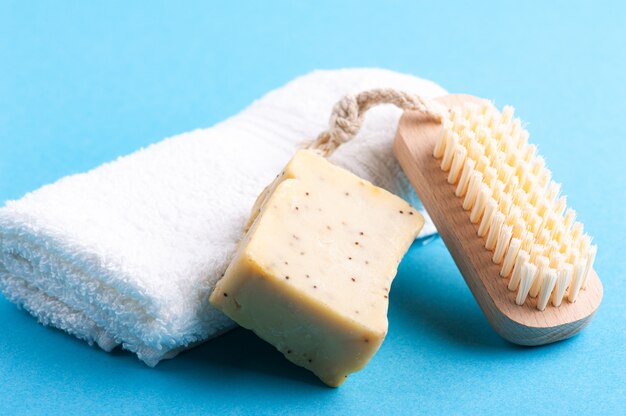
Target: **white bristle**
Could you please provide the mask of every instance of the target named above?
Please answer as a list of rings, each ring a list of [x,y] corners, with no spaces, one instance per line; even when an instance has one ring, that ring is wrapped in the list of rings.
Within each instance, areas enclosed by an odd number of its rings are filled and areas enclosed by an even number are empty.
[[[505,185],[500,180],[496,180],[495,184],[492,187],[492,194],[494,198],[497,202],[499,202],[504,192],[504,189]]]
[[[516,176],[512,176],[506,183],[504,190],[508,195],[512,197],[513,192],[519,187],[519,181],[517,177]]]
[[[549,260],[549,266],[553,268],[558,268],[558,267],[561,262],[562,255],[559,251],[558,243],[557,245],[555,241],[551,241],[548,246],[549,248],[547,256],[548,256]]]
[[[583,234],[584,228],[583,224],[579,222],[575,222],[573,226],[572,227],[571,234],[573,242],[573,243],[577,242]]]
[[[567,231],[569,231],[574,223],[575,221],[576,216],[576,212],[572,208],[568,208],[565,213],[564,218],[564,225]]]
[[[470,210],[473,206],[478,194],[480,186],[482,182],[482,172],[474,171],[470,179],[467,192],[464,199],[462,206],[465,211]]]
[[[551,233],[550,232],[554,229],[558,221],[558,220],[557,216],[553,213],[551,212],[547,212],[545,218],[546,218],[545,222],[544,231],[550,234],[548,234],[550,237]]]
[[[535,208],[541,200],[541,196],[537,187],[533,187],[528,189],[524,189],[528,196],[528,200]]]
[[[518,118],[516,118],[511,125],[510,135],[513,140],[516,147],[520,146],[519,145],[519,137],[521,133],[522,129],[521,124],[521,120]]]
[[[573,276],[571,283],[569,287],[568,300],[570,302],[575,302],[577,298],[583,282],[586,265],[584,261],[579,261],[575,266]]]
[[[492,260],[495,264],[499,264],[502,262],[512,236],[512,226],[504,224],[501,228],[497,240],[493,255]]]
[[[470,130],[477,131],[478,127],[482,125],[485,121],[483,117],[477,114],[474,114],[474,115],[469,121]]]
[[[512,199],[509,194],[505,193],[504,192],[501,196],[499,206],[499,211],[503,213],[505,216],[508,215],[512,205]]]
[[[579,261],[579,253],[571,247],[567,247],[564,254],[564,258],[567,263],[574,265]]]
[[[483,215],[478,230],[478,236],[483,237],[486,235],[493,220],[493,218],[497,210],[497,202],[491,197],[487,201]]]
[[[473,103],[466,103],[463,108],[462,112],[463,118],[467,119],[471,119],[474,114],[476,113],[476,105]]]
[[[522,160],[520,156],[520,153],[512,153],[508,155],[506,155],[506,163],[512,167],[514,172],[515,172],[517,168],[522,162]]]
[[[513,193],[513,201],[516,205],[520,207],[524,207],[526,205],[527,201],[527,195],[523,190],[518,188]]]
[[[450,114],[449,119],[452,123],[453,125],[456,124],[461,117],[461,113],[459,109],[457,108],[453,108],[451,109],[450,110]]]
[[[481,171],[479,172],[483,173],[487,167],[489,167],[490,160],[485,156],[483,155],[481,156],[480,156],[476,165],[476,170]]]
[[[527,227],[525,221],[521,217],[517,218],[513,224],[513,237],[520,239],[521,239],[523,235],[527,232]]]
[[[557,276],[556,270],[552,268],[548,268],[548,269],[544,271],[543,276],[541,276],[541,285],[540,292],[537,303],[537,309],[543,311],[546,307],[551,296],[553,290],[556,284]]]
[[[546,245],[550,240],[550,236],[548,230],[546,230],[545,228],[541,230],[537,239],[537,242],[542,245]]]
[[[459,135],[453,131],[447,138],[442,160],[441,163],[441,169],[445,171],[449,170],[451,165],[454,152],[459,141]]]
[[[518,141],[518,148],[523,149],[521,148],[525,148],[527,145],[529,137],[529,135],[528,131],[524,130],[523,129],[520,133]]]
[[[511,181],[515,181],[519,183],[518,179],[514,176],[512,176],[513,174],[513,168],[507,164],[505,163],[502,167],[498,173],[499,178],[503,183],[507,184],[511,182]]]
[[[546,197],[550,203],[554,203],[560,192],[561,185],[553,181],[551,181],[546,193]]]
[[[545,161],[543,157],[539,156],[538,156],[533,159],[531,163],[531,167],[530,171],[531,171],[533,175],[538,176],[543,168],[545,167]]]
[[[470,132],[469,128],[468,121],[464,119],[459,119],[454,125],[452,131],[464,138],[463,141],[467,140],[466,139],[465,136]]]
[[[442,124],[442,129],[438,138],[435,145],[433,152],[433,156],[438,159],[442,157],[445,149],[445,145],[447,140],[447,136],[450,134],[452,127],[452,121],[445,119]]]
[[[514,113],[514,108],[508,105],[503,107],[503,109],[501,113],[501,118],[500,122],[503,124],[509,124],[511,121],[513,117]]]
[[[544,246],[540,244],[534,243],[536,244],[533,244],[529,253],[530,255],[530,261],[534,263],[536,262],[537,258],[537,257],[542,255],[544,251]]]
[[[540,228],[542,224],[542,218],[537,214],[531,211],[530,216],[527,220],[528,228],[533,234],[538,234]]]
[[[562,221],[560,221],[556,223],[554,228],[551,233],[551,236],[553,240],[559,247],[560,249],[562,241],[562,240],[564,236],[564,228],[562,224]]]
[[[468,156],[472,158],[473,160],[478,161],[479,158],[484,155],[484,147],[479,143],[475,140],[472,140],[469,146],[468,151]]]
[[[598,246],[594,245],[589,248],[588,253],[587,262],[586,260],[584,275],[582,283],[582,288],[585,289],[586,287],[587,281],[591,272],[593,268],[593,264],[594,264],[597,252],[597,247]]]
[[[522,249],[528,253],[529,253],[534,245],[534,238],[532,234],[533,233],[527,232],[525,236],[522,238],[522,242],[521,249]]]
[[[493,251],[495,248],[501,227],[504,222],[505,217],[501,212],[497,212],[494,216],[493,220],[488,232],[485,244],[485,248],[491,251]]]
[[[457,145],[457,147],[455,150],[453,159],[451,167],[448,176],[448,183],[455,184],[457,181],[466,158],[467,152],[466,148],[461,145]]]
[[[516,303],[522,305],[529,296],[537,298],[537,309],[544,310],[550,302],[554,307],[560,306],[564,297],[573,303],[591,275],[598,247],[591,244],[591,238],[585,234],[583,225],[576,221],[576,212],[567,206],[567,198],[561,194],[561,185],[554,181],[543,157],[537,153],[537,146],[528,142],[529,135],[519,118],[515,118],[513,107],[505,107],[501,113],[489,102],[467,106],[451,110],[449,117],[443,121],[443,127],[433,150],[433,157],[440,159],[441,169],[447,173],[447,181],[454,186],[454,194],[462,200],[462,208],[468,212],[470,222],[478,225],[477,235],[484,240],[485,249],[493,252],[491,261],[501,265],[499,275],[510,278],[507,287],[512,291],[517,290]]]
[[[484,143],[485,149],[485,154],[489,159],[493,161],[498,155],[497,146],[495,140],[492,139],[490,133],[486,138]]]
[[[527,251],[521,248],[516,259],[508,286],[509,291],[515,291],[518,287],[522,273],[522,269],[525,263],[529,263],[530,257]]]
[[[541,188],[546,188],[550,182],[552,177],[552,175],[550,171],[546,168],[544,168],[538,176],[536,181],[538,186]]]
[[[502,263],[502,267],[500,272],[500,276],[504,277],[508,277],[511,273],[515,264],[515,261],[518,256],[519,251],[521,246],[521,240],[518,238],[512,238],[503,261]]]
[[[523,305],[536,278],[537,267],[531,263],[526,262],[522,265],[521,269],[519,287],[518,292],[516,298],[516,305]]]
[[[487,201],[491,198],[491,191],[487,185],[483,183],[481,186],[470,214],[470,220],[474,225],[480,220],[485,209]]]
[[[490,188],[492,188],[496,180],[497,176],[497,172],[495,168],[491,166],[489,166],[483,170],[483,182]]]
[[[549,259],[545,256],[537,256],[535,264],[537,265],[537,276],[538,276],[530,290],[529,295],[534,298],[538,296],[541,288],[542,279],[541,278],[549,267]]]
[[[490,134],[489,129],[484,126],[485,119],[481,119],[482,124],[479,123],[476,127],[475,138],[478,142],[484,145],[488,142],[488,138]]]
[[[590,236],[586,234],[581,237],[580,238],[580,252],[585,256],[587,256],[588,251],[591,246],[591,237],[588,237]]]
[[[526,152],[523,156],[523,160],[527,162],[530,162],[534,157],[536,153],[537,149],[535,145],[531,144],[526,148]]]
[[[460,178],[455,191],[455,195],[458,197],[462,197],[466,194],[469,181],[471,176],[474,171],[475,163],[472,159],[466,158]]]
[[[512,226],[516,224],[518,220],[522,220],[521,213],[521,209],[513,203],[511,198],[511,204],[508,212],[506,215],[506,223]]]
[[[493,130],[493,138],[497,141],[500,148],[502,147],[503,141],[502,139],[505,134],[505,126],[499,125],[497,125]]]
[[[563,215],[567,205],[567,200],[566,196],[561,196],[556,202],[553,207],[553,212],[559,217],[563,217]]]
[[[573,272],[573,265],[565,263],[559,270],[558,274],[555,291],[554,292],[552,301],[553,305],[557,307],[561,304],[567,288],[569,285],[572,278]]]
[[[530,174],[528,166],[524,164],[521,164],[516,167],[514,174],[518,179],[518,183],[522,185],[523,188],[528,188],[527,183],[532,183],[533,179],[532,175]]]

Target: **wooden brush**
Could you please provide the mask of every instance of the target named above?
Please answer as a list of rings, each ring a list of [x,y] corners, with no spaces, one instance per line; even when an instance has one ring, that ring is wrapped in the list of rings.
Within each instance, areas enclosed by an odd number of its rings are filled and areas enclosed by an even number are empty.
[[[575,212],[566,206],[565,196],[559,196],[560,186],[553,180],[543,158],[536,153],[536,147],[528,142],[528,134],[518,119],[513,119],[513,109],[505,106],[501,113],[488,101],[466,95],[448,95],[437,100],[450,110],[440,123],[421,111],[406,111],[400,120],[394,145],[394,153],[432,219],[464,278],[490,323],[501,336],[514,343],[524,345],[542,345],[571,337],[584,328],[591,320],[601,301],[603,289],[593,266],[597,248],[583,231],[583,225],[575,220]]]

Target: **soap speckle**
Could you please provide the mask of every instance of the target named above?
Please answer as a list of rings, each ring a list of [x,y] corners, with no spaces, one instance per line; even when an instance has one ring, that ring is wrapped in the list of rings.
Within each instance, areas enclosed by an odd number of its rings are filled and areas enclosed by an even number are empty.
[[[287,274],[285,277],[286,280],[289,280],[290,278]]]
[[[293,234],[292,236],[295,240],[299,240],[299,237],[297,235]]]
[[[345,192],[345,196],[349,196],[349,192]]]
[[[365,338],[364,341],[365,343],[369,343],[369,339]]]
[[[293,352],[291,350],[287,350],[287,354],[291,354]]]
[[[317,289],[317,285],[313,285],[313,288],[316,289]]]
[[[359,243],[357,240],[354,244],[358,246],[359,244]]]
[[[299,255],[305,255],[305,252],[303,251],[299,253],[301,254]]]
[[[225,292],[223,293],[224,297],[228,297],[228,294]]]
[[[411,215],[414,215],[413,211],[409,211],[410,216]]]
[[[308,362],[311,363],[312,363],[313,360],[312,359],[308,359]]]
[[[361,231],[359,234],[362,236],[364,235],[364,232]]]
[[[286,265],[288,265],[288,262],[286,261],[283,263]]]
[[[348,257],[348,260],[352,260],[352,257]]]
[[[325,227],[329,230],[331,230],[332,229],[330,225],[328,225]]]
[[[309,196],[309,192],[305,192],[305,195],[308,196]]]
[[[384,295],[384,298],[387,299],[388,297],[388,295]]]
[[[399,213],[402,214],[405,212],[403,210],[399,210]]]
[[[350,279],[354,282],[356,282],[356,279],[353,277]]]
[[[310,275],[308,274],[304,275],[307,277],[305,278],[310,278]]]

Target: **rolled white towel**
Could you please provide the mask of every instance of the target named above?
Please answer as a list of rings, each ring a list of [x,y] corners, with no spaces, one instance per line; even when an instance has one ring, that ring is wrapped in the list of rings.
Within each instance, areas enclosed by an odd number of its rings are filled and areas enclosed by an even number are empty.
[[[8,299],[27,310],[44,324],[54,326],[107,351],[121,345],[152,366],[184,349],[213,337],[233,327],[234,323],[208,304],[208,295],[230,260],[255,198],[280,170],[302,143],[312,139],[326,127],[332,106],[343,95],[373,88],[392,87],[428,96],[443,95],[445,91],[431,82],[382,69],[346,69],[333,71],[317,71],[299,78],[268,94],[237,115],[212,127],[175,136],[84,173],[62,178],[0,208],[0,289]],[[415,203],[415,196],[390,151],[400,111],[390,105],[370,110],[362,129],[355,139],[339,148],[331,157],[332,161],[375,183]]]

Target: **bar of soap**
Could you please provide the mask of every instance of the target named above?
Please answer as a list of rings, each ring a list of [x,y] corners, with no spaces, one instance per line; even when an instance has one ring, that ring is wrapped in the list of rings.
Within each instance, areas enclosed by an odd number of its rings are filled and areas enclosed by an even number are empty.
[[[273,345],[291,361],[314,372],[323,382],[331,386],[338,386],[352,373],[363,368],[379,348],[387,332],[388,325],[387,316],[389,290],[399,263],[423,225],[423,217],[404,200],[332,164],[322,157],[308,150],[300,150],[277,178],[257,200],[247,232],[240,243],[234,259],[210,296],[210,302],[239,324]]]

